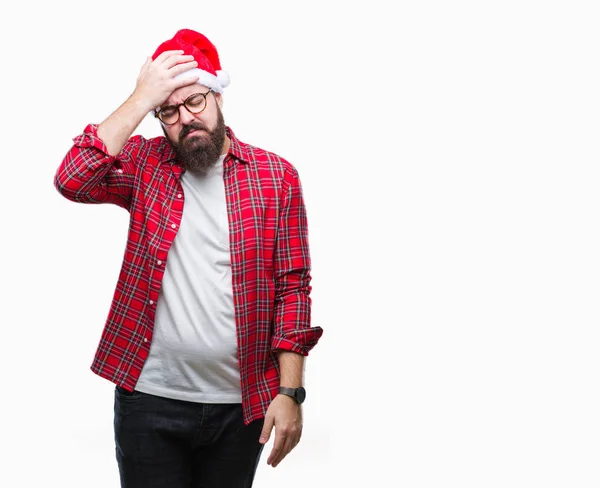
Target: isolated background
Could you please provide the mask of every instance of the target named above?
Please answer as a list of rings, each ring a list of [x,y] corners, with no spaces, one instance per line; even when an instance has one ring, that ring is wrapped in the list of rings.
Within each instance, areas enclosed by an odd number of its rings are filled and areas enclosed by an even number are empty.
[[[599,309],[600,265],[598,134],[600,127],[599,11],[597,1],[322,1],[174,2],[20,2],[0,11],[2,102],[2,355],[1,487],[118,487],[112,428],[113,385],[88,370],[109,308],[125,245],[129,214],[118,207],[81,205],[65,201],[53,188],[54,173],[73,140],[89,122],[101,123],[132,92],[139,69],[158,44],[185,26],[205,33],[216,45],[232,81],[225,94],[224,117],[240,139],[281,154],[298,168],[305,191],[313,262],[313,323],[326,331],[307,361],[304,440],[277,469],[266,465],[270,442],[257,472],[256,487],[386,486],[408,488],[599,487],[600,479]],[[148,117],[136,131],[149,137],[161,134],[158,124]]]

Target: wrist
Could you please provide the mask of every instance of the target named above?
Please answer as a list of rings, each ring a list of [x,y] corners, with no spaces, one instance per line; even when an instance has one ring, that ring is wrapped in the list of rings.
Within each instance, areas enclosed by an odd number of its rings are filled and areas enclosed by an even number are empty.
[[[127,101],[131,108],[144,116],[150,112],[157,108],[156,104],[148,97],[138,92],[134,92]]]
[[[306,390],[302,386],[294,388],[284,386],[280,386],[278,394],[287,396],[294,400],[297,404],[301,404],[305,401],[306,395]]]

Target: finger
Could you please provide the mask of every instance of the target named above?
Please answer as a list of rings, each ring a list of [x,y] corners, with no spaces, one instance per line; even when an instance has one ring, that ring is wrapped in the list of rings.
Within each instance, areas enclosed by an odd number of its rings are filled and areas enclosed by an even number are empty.
[[[283,449],[286,440],[283,436],[276,433],[274,444],[268,459],[267,460],[267,464],[272,465],[276,462],[279,458]]]
[[[158,63],[162,63],[163,62],[170,57],[174,55],[181,55],[185,52],[182,50],[171,50],[169,51],[165,51],[157,56],[154,60],[154,62]]]
[[[194,60],[194,56],[190,55],[179,54],[175,54],[167,58],[160,63],[163,68],[168,69],[179,64],[189,62]]]
[[[272,467],[276,467],[289,453],[293,448],[293,441],[292,437],[287,437],[282,447],[282,448],[275,459],[273,460]]]
[[[183,73],[193,68],[197,67],[198,63],[195,61],[190,61],[192,62],[187,62],[182,64],[178,64],[173,67],[169,69],[169,74],[173,76],[174,77],[181,73]]]
[[[301,431],[295,436],[292,449],[296,447],[300,441],[301,439],[302,434]]]
[[[173,91],[182,87],[192,85],[199,82],[200,77],[195,75],[193,75],[189,77],[183,76],[181,79],[175,80],[174,84],[172,89]]]
[[[174,81],[173,90],[199,82],[200,77],[198,75],[191,73],[185,73],[185,72]]]
[[[151,57],[147,57],[144,63],[140,69],[139,75],[145,72],[148,68],[152,62],[152,58]]]
[[[272,430],[274,422],[272,417],[266,416],[264,422],[263,426],[259,440],[260,443],[265,444],[267,443],[270,437]]]
[[[290,432],[287,436],[286,440],[282,449],[277,459],[274,460],[272,466],[275,467],[296,447],[300,440],[302,432],[302,425],[294,432]]]

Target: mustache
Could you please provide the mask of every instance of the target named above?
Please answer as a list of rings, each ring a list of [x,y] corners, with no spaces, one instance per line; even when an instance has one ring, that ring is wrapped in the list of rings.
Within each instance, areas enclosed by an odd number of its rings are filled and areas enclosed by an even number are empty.
[[[207,127],[203,124],[197,121],[195,121],[183,127],[180,133],[178,138],[180,143],[182,143],[185,138],[191,131],[196,130],[204,130],[208,132],[209,132]]]

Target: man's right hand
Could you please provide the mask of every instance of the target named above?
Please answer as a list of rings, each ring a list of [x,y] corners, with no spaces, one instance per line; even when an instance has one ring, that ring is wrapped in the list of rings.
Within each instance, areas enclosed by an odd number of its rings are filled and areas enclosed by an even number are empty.
[[[179,74],[197,66],[191,55],[183,55],[183,50],[162,52],[154,61],[149,57],[142,67],[138,76],[135,90],[122,105],[98,126],[98,135],[106,145],[108,154],[114,156],[118,155],[135,129],[148,113],[160,106],[176,89],[196,83],[200,77],[189,75],[177,80],[173,79]]]
[[[197,67],[197,63],[191,55],[184,55],[182,50],[164,51],[154,61],[150,56],[146,61],[142,67],[138,76],[135,89],[132,95],[138,102],[144,104],[150,111],[160,106],[176,89],[196,83],[200,77],[196,76],[185,77],[175,80],[174,78],[181,73]]]

